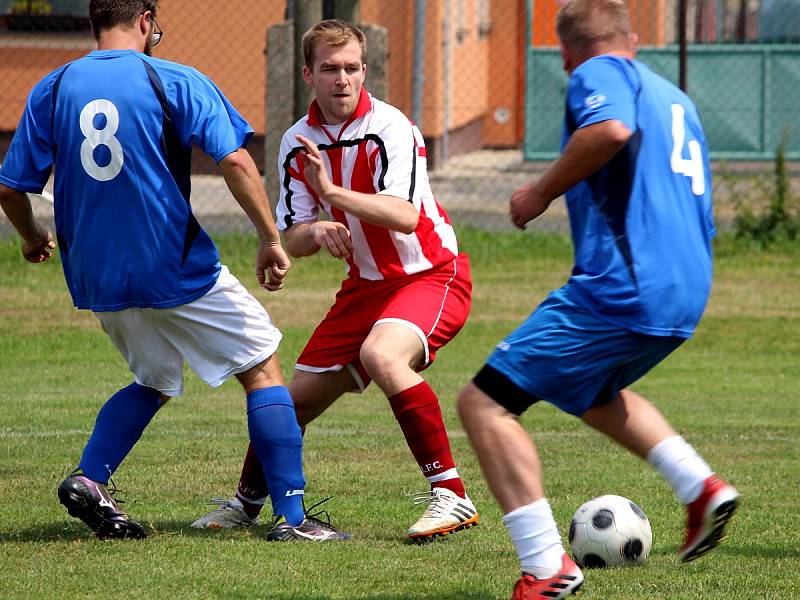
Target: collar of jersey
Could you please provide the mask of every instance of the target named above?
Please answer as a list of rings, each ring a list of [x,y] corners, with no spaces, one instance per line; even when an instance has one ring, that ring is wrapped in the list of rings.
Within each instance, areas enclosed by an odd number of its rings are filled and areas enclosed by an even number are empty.
[[[354,112],[343,126],[342,131],[354,120],[367,114],[371,108],[371,102],[370,95],[362,85],[359,101]],[[308,125],[320,127],[324,125],[324,118],[318,104],[316,98],[311,104],[308,115]]]
[[[91,56],[98,57],[113,56],[123,54],[144,54],[131,49],[106,49],[104,50],[94,50],[89,53]]]

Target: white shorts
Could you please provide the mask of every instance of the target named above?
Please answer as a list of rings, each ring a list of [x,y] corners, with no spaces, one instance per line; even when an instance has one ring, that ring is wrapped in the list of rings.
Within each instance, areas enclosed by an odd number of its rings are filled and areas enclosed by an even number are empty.
[[[183,360],[209,386],[217,387],[231,376],[243,372],[265,360],[277,350],[282,334],[272,323],[266,310],[223,265],[218,280],[210,291],[195,301],[175,307],[162,309],[148,308],[130,308],[119,311],[94,313],[116,347],[126,359],[137,383],[157,390],[166,396],[177,396],[183,392]]]

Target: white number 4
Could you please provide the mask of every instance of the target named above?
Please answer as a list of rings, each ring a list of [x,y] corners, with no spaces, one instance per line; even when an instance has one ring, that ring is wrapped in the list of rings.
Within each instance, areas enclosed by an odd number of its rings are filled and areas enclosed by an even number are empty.
[[[705,194],[705,179],[703,158],[700,143],[696,140],[688,141],[689,159],[683,158],[683,149],[686,136],[685,127],[685,110],[683,106],[677,103],[672,105],[672,121],[673,147],[671,157],[671,168],[673,172],[690,177],[693,194],[699,196]]]

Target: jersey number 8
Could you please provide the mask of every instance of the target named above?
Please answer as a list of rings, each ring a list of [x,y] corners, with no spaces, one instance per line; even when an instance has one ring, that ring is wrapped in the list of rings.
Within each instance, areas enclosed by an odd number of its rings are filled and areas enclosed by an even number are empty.
[[[115,135],[119,126],[119,114],[117,108],[111,101],[104,99],[98,99],[90,102],[82,109],[80,116],[80,128],[85,138],[80,149],[81,162],[86,172],[95,179],[102,182],[111,180],[119,174],[123,166],[124,156],[122,147]],[[103,166],[99,165],[94,151],[100,146],[105,146],[110,153],[110,160]]]

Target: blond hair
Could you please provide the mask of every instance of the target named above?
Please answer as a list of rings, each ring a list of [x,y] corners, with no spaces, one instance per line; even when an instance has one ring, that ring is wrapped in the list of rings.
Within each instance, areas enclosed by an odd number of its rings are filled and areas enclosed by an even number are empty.
[[[308,68],[313,70],[314,56],[314,49],[321,44],[336,47],[344,46],[351,41],[357,41],[361,48],[361,62],[365,63],[366,53],[366,38],[362,31],[350,23],[335,18],[322,21],[304,33],[302,40],[302,47],[305,63]]]
[[[625,0],[567,0],[559,9],[556,19],[556,27],[558,35],[564,45],[571,47],[587,47],[596,43],[613,41],[617,39],[627,39],[631,32],[630,16]]]

